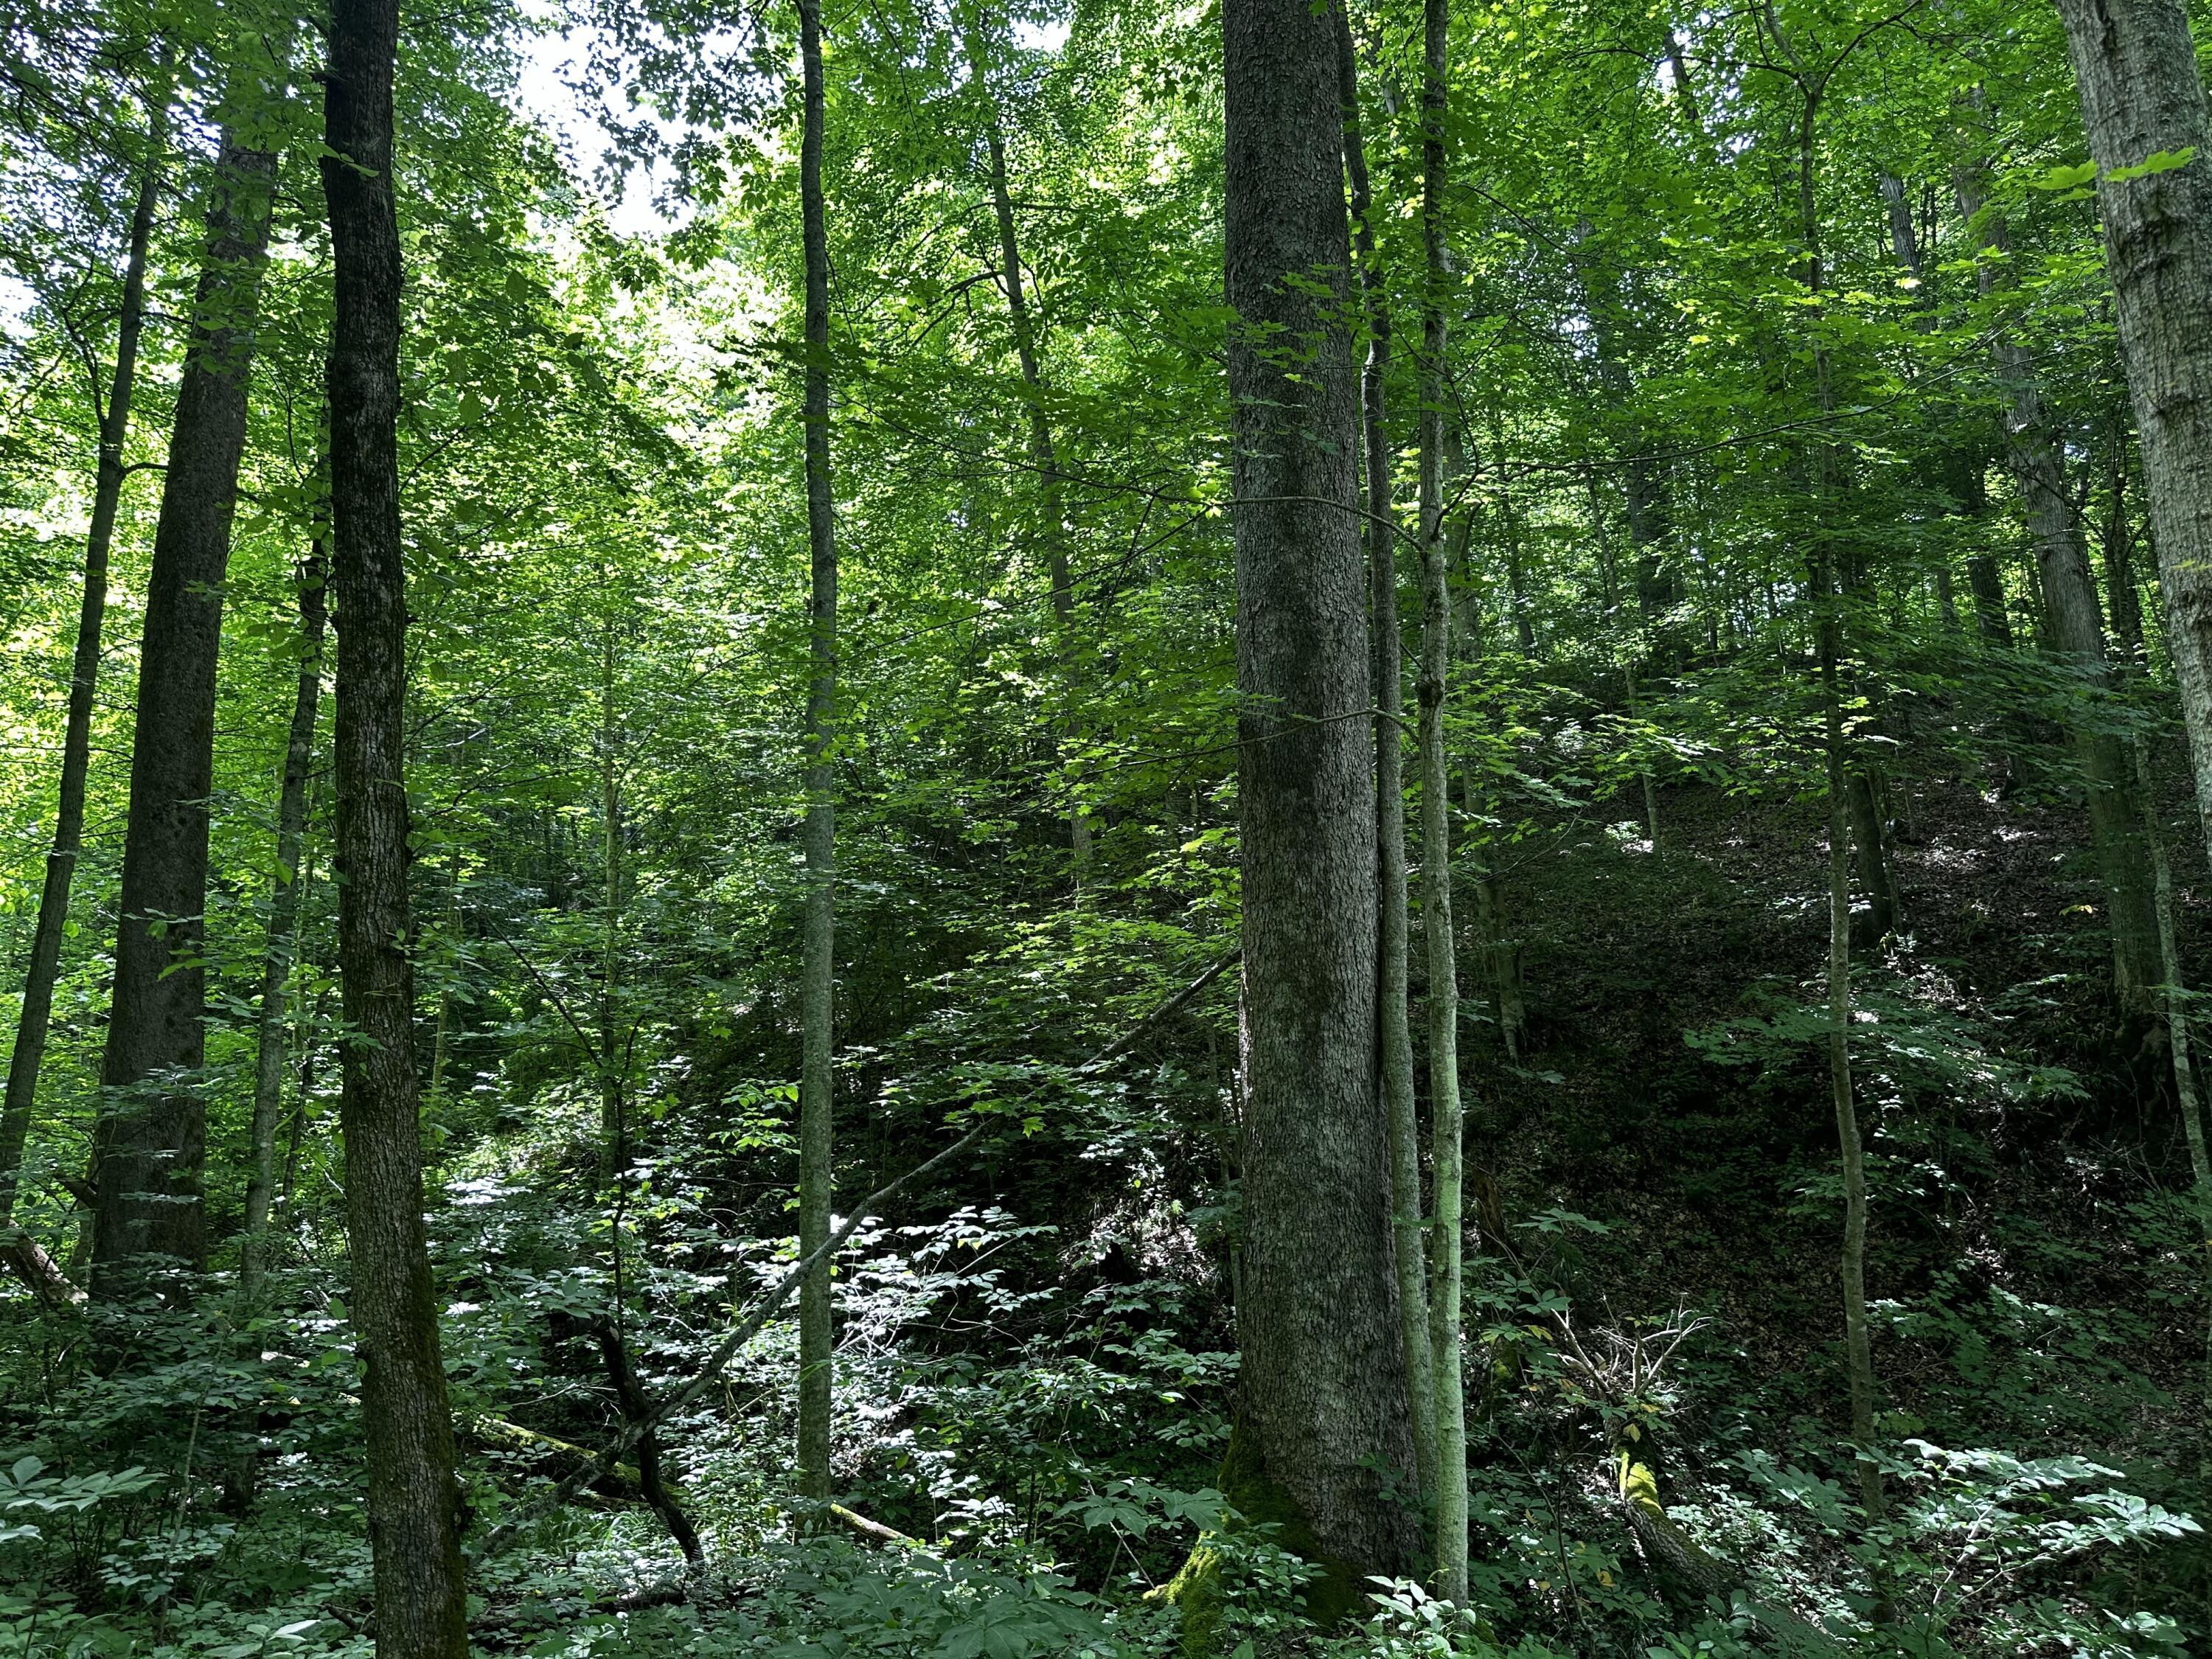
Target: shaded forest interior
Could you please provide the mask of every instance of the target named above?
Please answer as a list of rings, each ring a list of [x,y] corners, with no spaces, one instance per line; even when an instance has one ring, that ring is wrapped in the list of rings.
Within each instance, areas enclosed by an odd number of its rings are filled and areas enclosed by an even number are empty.
[[[2197,987],[2212,963],[2212,125],[2184,0],[1771,0],[1722,11],[1583,0],[480,1],[56,0],[0,16],[0,1659],[908,1655],[945,1659],[2116,1659],[2212,1652],[2212,1198]]]

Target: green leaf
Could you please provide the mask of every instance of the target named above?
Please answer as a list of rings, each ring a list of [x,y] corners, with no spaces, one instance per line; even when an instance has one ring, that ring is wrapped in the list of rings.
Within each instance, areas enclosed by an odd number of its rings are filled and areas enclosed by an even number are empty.
[[[2195,155],[2195,146],[2185,146],[2178,151],[2156,151],[2137,165],[2114,169],[2105,175],[2106,181],[2116,183],[2177,169],[2187,165]]]
[[[2028,181],[2031,188],[2054,191],[2075,189],[2094,179],[2099,173],[2095,163],[2092,161],[2069,167],[2064,166],[2053,167],[2039,179]]]

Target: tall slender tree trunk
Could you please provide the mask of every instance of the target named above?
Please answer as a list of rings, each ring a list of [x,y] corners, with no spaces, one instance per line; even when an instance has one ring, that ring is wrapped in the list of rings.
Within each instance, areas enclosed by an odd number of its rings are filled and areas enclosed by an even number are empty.
[[[402,550],[397,426],[400,405],[401,256],[393,178],[392,87],[398,36],[398,0],[335,0],[330,15],[325,154],[321,161],[335,270],[334,330],[327,373],[337,638],[335,849],[343,1012],[350,1038],[341,1046],[349,1249],[369,1474],[368,1503],[380,1659],[466,1659],[468,1644],[454,1447],[425,1229],[415,1052],[404,738],[406,595]]]
[[[2201,1382],[2196,1457],[2200,1479],[2212,1480],[2212,1163],[2194,1067],[2192,1024],[2188,1013],[2188,995],[2177,938],[2171,864],[2154,810],[2155,793],[2148,743],[2139,738],[2133,746],[2138,800],[2142,805],[2143,836],[2151,857],[2162,969],[2162,1014],[2166,1028],[2179,1110],[2191,1163],[2197,1228],[2203,1249],[2201,1288],[2206,1300],[2205,1346]]]
[[[1370,683],[1364,563],[1355,515],[1358,406],[1346,317],[1348,248],[1334,21],[1305,0],[1228,0],[1224,8],[1227,298],[1234,313],[1228,356],[1233,415],[1247,1100],[1239,1412],[1223,1481],[1240,1510],[1282,1522],[1279,1541],[1325,1569],[1309,1601],[1329,1616],[1358,1611],[1370,1573],[1404,1574],[1420,1556],[1419,1528],[1392,1493],[1413,1478],[1413,1445],[1395,1302],[1388,1127],[1376,1082],[1376,863]],[[1276,342],[1307,343],[1285,363]]]
[[[623,880],[622,854],[623,825],[615,629],[611,618],[603,630],[599,748],[602,816],[602,955],[598,1030],[603,1176],[619,1183],[628,1179],[629,1153],[625,1104],[626,1058],[616,1036],[621,978],[621,923]],[[440,1034],[442,1040],[446,1009],[441,999]]]
[[[2027,347],[2001,327],[1990,337],[2008,463],[2020,494],[2041,572],[2055,653],[2082,676],[2088,696],[2101,696],[2109,677],[2105,635],[2081,523],[2066,485],[2060,439],[2045,416],[2036,365]],[[2162,975],[2154,896],[2127,744],[2093,718],[2072,722],[2071,745],[2086,779],[2092,846],[2106,891],[2116,997],[2126,1015],[2148,1018]],[[1985,299],[2009,289],[2009,240],[2002,214],[1989,206],[1986,184],[1976,167],[1960,167],[1954,182],[1961,216],[1978,228],[1978,288]]]
[[[326,621],[325,548],[319,532],[298,574],[301,655],[280,788],[276,830],[277,874],[270,900],[257,1030],[254,1100],[241,1251],[240,1285],[248,1308],[256,1302],[267,1258],[268,1231],[276,1175],[276,1139],[282,1100],[286,1052],[288,987],[292,967],[301,889],[301,857],[306,823],[307,788],[317,728]]]
[[[93,508],[87,541],[79,619],[72,659],[54,836],[47,856],[21,1012],[0,1110],[0,1233],[9,1266],[41,1297],[68,1302],[78,1294],[41,1245],[14,1227],[15,1202],[48,1036],[75,868],[81,853],[89,754],[89,732],[100,658],[110,555],[125,469],[124,460],[144,312],[144,282],[149,240],[159,196],[167,113],[155,111],[131,222],[118,317],[115,361],[100,425]]]
[[[831,1224],[835,834],[833,751],[837,674],[837,560],[830,467],[829,355],[829,266],[822,178],[824,98],[819,0],[799,0],[804,105],[801,166],[806,363],[804,404],[805,478],[811,570],[811,670],[805,714],[806,799],[804,844],[807,884],[803,941],[799,1249],[804,1256],[826,1243]],[[826,1255],[801,1284],[798,1458],[801,1496],[822,1503],[830,1497],[832,1322],[831,1266]]]
[[[1446,0],[1425,0],[1423,94],[1423,336],[1419,372],[1419,502],[1423,605],[1422,646],[1417,691],[1421,769],[1423,925],[1428,965],[1428,1029],[1434,1192],[1434,1292],[1430,1305],[1437,1443],[1435,1510],[1437,1594],[1462,1605],[1468,1596],[1467,1446],[1462,1366],[1462,1111],[1458,1060],[1458,994],[1451,892],[1450,803],[1445,719],[1452,631],[1443,502],[1447,258],[1445,224],[1448,12]],[[1516,558],[1515,602],[1524,655],[1533,645]]]
[[[1850,1417],[1850,1447],[1866,1523],[1878,1526],[1887,1514],[1881,1471],[1871,1456],[1875,1389],[1865,1285],[1865,1262],[1869,1217],[1863,1152],[1849,1054],[1849,1036],[1852,1023],[1849,811],[1851,766],[1841,705],[1842,595],[1836,549],[1827,527],[1829,503],[1841,492],[1841,460],[1835,445],[1824,438],[1814,448],[1815,507],[1821,518],[1811,534],[1808,591],[1813,603],[1826,789],[1828,951],[1826,963],[1827,1037],[1832,1103],[1838,1132],[1845,1214],[1839,1263]],[[1817,196],[1817,125],[1824,82],[1812,78],[1790,47],[1769,0],[1766,25],[1791,59],[1802,99],[1797,138],[1799,231],[1802,252],[1802,278],[1814,327],[1819,328],[1826,281]],[[1835,398],[1831,363],[1816,334],[1814,355],[1818,399],[1824,418],[1833,414]],[[1885,1572],[1876,1570],[1877,1623],[1889,1617]]]
[[[1863,1153],[1848,1048],[1848,1036],[1853,1016],[1850,978],[1850,898],[1844,802],[1849,787],[1838,665],[1839,628],[1832,614],[1836,596],[1824,568],[1817,597],[1825,611],[1818,627],[1827,790],[1827,884],[1829,946],[1826,963],[1831,1094],[1839,1143],[1845,1215],[1840,1269],[1852,1440],[1862,1504],[1870,1522],[1881,1521],[1887,1511],[1881,1472],[1867,1451],[1873,1436],[1874,1382],[1865,1284],[1865,1261],[1869,1214]]]
[[[2123,672],[2135,672],[2144,665],[2144,620],[2135,574],[2133,532],[2127,498],[2131,440],[2124,410],[2114,410],[2107,423],[2107,462],[2110,479],[2105,522],[2099,539],[2118,661]]]
[[[1378,875],[1378,1074],[1389,1128],[1394,1242],[1401,1344],[1405,1360],[1417,1466],[1425,1493],[1437,1490],[1436,1401],[1430,1335],[1418,1122],[1408,1000],[1408,890],[1401,752],[1404,704],[1396,557],[1399,529],[1394,508],[1385,392],[1393,325],[1371,219],[1372,198],[1359,113],[1356,51],[1347,11],[1333,4],[1352,227],[1370,340],[1360,377],[1372,681],[1377,711],[1374,724]]]
[[[2118,331],[2142,452],[2146,494],[2165,599],[2171,651],[2191,747],[2202,829],[2212,846],[2212,137],[2185,7],[2177,0],[2059,0],[2090,149],[2100,170],[2097,188]],[[2194,153],[2188,163],[2126,179],[2114,174],[2185,150]]]
[[[985,111],[992,196],[1000,245],[1000,281],[1007,301],[1010,328],[1024,387],[1030,465],[1036,475],[1042,519],[1041,531],[1063,672],[1073,688],[1080,653],[1074,594],[1066,543],[1060,471],[1045,394],[1035,324],[1030,313],[1015,219],[1003,131],[988,83],[988,16],[980,10],[967,38],[972,86]],[[1074,880],[1079,894],[1088,880],[1091,843],[1091,817],[1080,799],[1070,807],[1068,817]]]
[[[149,1255],[204,1266],[207,1240],[201,1188],[205,1149],[205,1102],[198,1073],[204,1060],[206,897],[217,655],[238,475],[247,435],[248,389],[277,160],[260,138],[268,100],[283,95],[290,46],[287,40],[276,50],[272,85],[248,85],[250,71],[239,70],[207,204],[208,242],[194,302],[192,332],[179,384],[154,551],[141,655],[111,1018],[102,1066],[103,1102],[94,1139],[95,1237],[93,1293],[106,1299],[130,1296]]]

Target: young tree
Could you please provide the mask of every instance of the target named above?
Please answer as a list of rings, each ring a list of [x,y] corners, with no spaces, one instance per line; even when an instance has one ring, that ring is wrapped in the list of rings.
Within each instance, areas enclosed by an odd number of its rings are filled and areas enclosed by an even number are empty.
[[[1423,924],[1428,964],[1428,1039],[1435,1205],[1431,1339],[1437,1450],[1435,1510],[1437,1589],[1441,1597],[1464,1604],[1468,1594],[1467,1449],[1462,1367],[1462,1110],[1458,1059],[1458,994],[1452,913],[1449,771],[1444,720],[1451,653],[1451,617],[1443,493],[1448,328],[1443,303],[1449,278],[1445,228],[1448,12],[1445,0],[1425,0],[1422,112],[1423,344],[1419,365],[1419,507],[1423,604],[1422,645],[1418,686],[1421,769]]]
[[[1388,1488],[1411,1472],[1413,1453],[1392,1261],[1388,1132],[1376,1084],[1376,834],[1364,571],[1355,508],[1358,404],[1346,317],[1348,254],[1335,38],[1328,11],[1298,0],[1231,0],[1224,8],[1227,298],[1233,313],[1228,362],[1233,422],[1247,1102],[1240,1413],[1224,1480],[1240,1509],[1284,1522],[1281,1541],[1324,1565],[1330,1606],[1353,1607],[1368,1573],[1406,1571],[1419,1555],[1418,1529]]]
[[[1334,7],[1346,164],[1369,345],[1360,377],[1372,674],[1378,871],[1377,983],[1379,1072],[1390,1151],[1392,1222],[1400,1328],[1418,1470],[1424,1492],[1435,1492],[1437,1434],[1435,1376],[1430,1334],[1419,1137],[1408,1002],[1408,898],[1402,765],[1403,698],[1397,562],[1398,525],[1393,507],[1386,395],[1392,320],[1373,222],[1374,208],[1360,118],[1355,45],[1345,5]]]
[[[328,367],[331,492],[337,630],[335,848],[343,1012],[354,1035],[343,1046],[341,1116],[345,1141],[348,1236],[369,1471],[368,1508],[380,1654],[392,1659],[465,1659],[468,1648],[453,1439],[425,1231],[415,1048],[405,762],[406,585],[401,538],[398,453],[401,252],[393,179],[392,90],[398,35],[397,0],[335,0],[330,21],[323,173],[336,277],[334,327]]]
[[[14,1206],[46,1049],[76,866],[82,851],[92,718],[101,652],[111,550],[125,467],[124,460],[143,321],[146,268],[162,171],[161,141],[166,131],[166,87],[155,105],[128,233],[112,370],[100,418],[95,480],[70,676],[53,838],[46,862],[19,1018],[0,1111],[0,1237],[9,1266],[41,1296],[69,1301],[78,1294],[40,1244],[14,1229]]]
[[[286,1013],[301,887],[301,860],[324,664],[326,556],[319,534],[298,572],[301,659],[280,784],[276,827],[277,871],[271,893],[257,1024],[253,1105],[241,1242],[240,1286],[246,1306],[253,1305],[267,1260],[267,1234],[276,1179],[276,1136],[282,1100],[287,1030]]]
[[[822,179],[824,96],[819,0],[799,0],[803,88],[803,125],[800,166],[805,276],[805,471],[811,578],[809,611],[810,672],[805,713],[805,817],[803,833],[806,894],[802,953],[799,1244],[802,1257],[818,1250],[830,1234],[833,1184],[832,1123],[836,845],[834,754],[837,667],[837,560],[830,434],[829,258]],[[832,1346],[831,1262],[826,1253],[800,1285],[799,1465],[802,1496],[823,1503],[830,1498]]]

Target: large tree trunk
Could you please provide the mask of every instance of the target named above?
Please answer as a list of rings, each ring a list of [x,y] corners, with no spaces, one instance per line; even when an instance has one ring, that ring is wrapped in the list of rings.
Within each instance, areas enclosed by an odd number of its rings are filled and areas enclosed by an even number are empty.
[[[799,1229],[802,1257],[818,1249],[829,1237],[831,1222],[834,952],[835,817],[832,748],[837,673],[837,564],[830,467],[829,373],[829,264],[821,173],[823,142],[823,88],[819,0],[799,0],[804,105],[801,160],[806,362],[804,405],[806,504],[809,532],[811,673],[806,707],[806,813],[803,834],[807,888],[803,941]],[[832,1321],[830,1262],[826,1254],[800,1286],[798,1463],[802,1496],[823,1503],[830,1498]]]
[[[204,927],[217,654],[239,469],[246,438],[248,387],[276,157],[237,135],[258,125],[259,111],[247,110],[224,131],[207,208],[209,240],[195,301],[193,330],[180,380],[153,556],[140,665],[112,1002],[102,1068],[103,1106],[94,1139],[95,1236],[93,1291],[103,1298],[128,1297],[143,1281],[145,1259],[154,1255],[204,1267],[207,1243],[202,1191],[206,1110],[198,1071],[204,1061]]]
[[[2212,845],[2212,138],[2185,9],[2178,0],[2059,0],[2091,152],[2101,171],[2097,187],[2118,326],[2140,435],[2150,521],[2160,568],[2172,653],[2191,745],[2202,828]],[[2194,152],[2188,162],[2127,179],[2113,175],[2184,151]]]
[[[1434,1510],[1437,1595],[1462,1605],[1468,1597],[1467,1446],[1462,1366],[1462,1111],[1458,1060],[1458,994],[1452,909],[1449,762],[1444,723],[1450,659],[1451,617],[1443,491],[1445,431],[1447,323],[1443,307],[1448,277],[1444,216],[1448,157],[1445,133],[1448,26],[1447,0],[1425,0],[1422,222],[1424,247],[1418,477],[1424,626],[1417,690],[1421,774],[1423,924],[1428,969],[1427,1003],[1435,1214],[1432,1255],[1435,1285],[1430,1307],[1437,1451]],[[1524,656],[1533,646],[1516,556],[1513,565],[1515,599]]]
[[[19,1022],[0,1110],[0,1234],[9,1266],[41,1297],[67,1302],[77,1294],[42,1246],[14,1229],[14,1206],[47,1039],[75,868],[81,852],[92,716],[100,657],[110,554],[125,469],[123,453],[127,436],[144,311],[144,276],[161,173],[158,154],[167,120],[157,112],[131,217],[119,309],[115,362],[100,426],[94,501],[87,542],[79,619],[72,660],[55,830],[46,860]]]
[[[1408,1003],[1408,895],[1401,757],[1403,698],[1396,556],[1399,529],[1393,507],[1386,396],[1392,321],[1371,220],[1372,198],[1359,116],[1356,52],[1346,10],[1335,4],[1340,99],[1344,112],[1344,145],[1369,342],[1361,378],[1372,682],[1376,708],[1374,726],[1378,869],[1378,1075],[1388,1122],[1399,1321],[1418,1469],[1425,1492],[1436,1491],[1436,1404],[1429,1321],[1418,1123]]]
[[[2035,363],[2027,347],[2001,328],[1991,337],[1991,350],[2002,404],[2006,450],[2042,574],[2052,644],[2057,654],[2084,678],[2087,696],[2100,697],[2109,677],[2105,635],[2081,523],[2066,486],[2060,437],[2045,416]],[[2148,1019],[2163,978],[2149,858],[2134,791],[2131,757],[2118,732],[2099,729],[2094,718],[2072,723],[2071,745],[2086,779],[2092,845],[2106,895],[2116,994],[2124,1013]],[[2002,214],[1988,207],[1986,185],[1976,170],[1964,167],[1954,180],[1961,216],[1979,227],[1978,246],[1998,258],[1978,262],[1978,285],[1985,298],[2010,286],[2007,228]]]
[[[335,268],[335,321],[328,373],[337,644],[335,848],[343,1013],[353,1036],[343,1045],[342,1110],[354,1321],[362,1368],[379,1659],[466,1659],[467,1637],[453,1441],[423,1218],[408,886],[408,811],[404,785],[405,604],[396,425],[400,404],[401,258],[393,177],[392,84],[398,42],[398,0],[336,0],[330,18],[324,178]]]
[[[248,1308],[256,1301],[267,1257],[267,1233],[276,1178],[276,1136],[283,1096],[289,986],[300,906],[300,866],[307,814],[307,794],[318,719],[326,617],[325,548],[319,536],[298,573],[301,657],[289,727],[277,810],[277,875],[271,895],[257,1030],[254,1103],[241,1250],[240,1285]]]
[[[1387,1126],[1376,1085],[1376,870],[1364,572],[1355,514],[1356,390],[1346,317],[1347,242],[1334,25],[1326,10],[1299,0],[1229,0],[1224,8],[1227,299],[1235,313],[1228,353],[1234,420],[1242,849],[1248,1081],[1240,1418],[1224,1480],[1240,1509],[1283,1523],[1280,1541],[1327,1569],[1312,1600],[1328,1615],[1357,1610],[1370,1573],[1404,1573],[1419,1555],[1419,1528],[1392,1494],[1413,1476],[1413,1449],[1395,1304]],[[1301,343],[1285,362],[1279,341]]]

